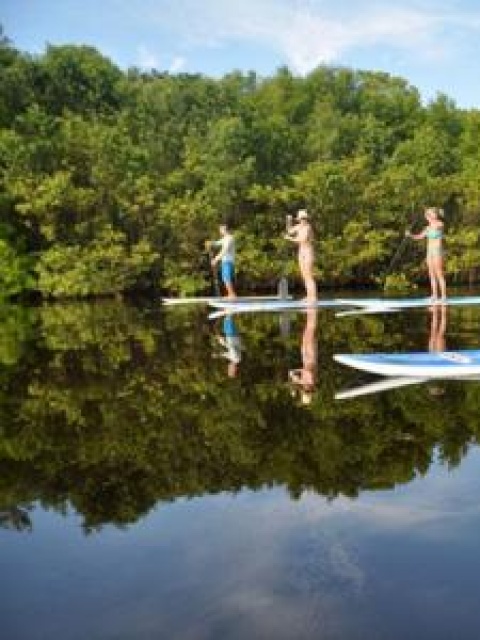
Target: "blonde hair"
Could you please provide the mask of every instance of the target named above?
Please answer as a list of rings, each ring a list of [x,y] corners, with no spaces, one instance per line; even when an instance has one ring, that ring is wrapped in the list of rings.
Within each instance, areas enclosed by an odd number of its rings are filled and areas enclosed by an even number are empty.
[[[432,213],[438,218],[443,219],[444,217],[444,212],[443,208],[439,207],[427,207],[425,211],[428,213],[428,212]]]

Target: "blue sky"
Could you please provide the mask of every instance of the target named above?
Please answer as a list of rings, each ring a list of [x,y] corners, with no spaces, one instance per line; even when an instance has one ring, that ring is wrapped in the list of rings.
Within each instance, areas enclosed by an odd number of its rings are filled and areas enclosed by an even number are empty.
[[[425,102],[431,99],[440,91],[449,95],[459,107],[480,108],[480,2],[474,0],[128,0],[1,0],[0,19],[6,34],[19,49],[33,53],[43,53],[46,44],[91,44],[123,68],[135,66],[173,72],[197,72],[217,77],[235,69],[245,71],[254,70],[262,76],[273,75],[279,66],[286,65],[296,74],[304,75],[321,63],[384,71],[403,77],[419,89]]]

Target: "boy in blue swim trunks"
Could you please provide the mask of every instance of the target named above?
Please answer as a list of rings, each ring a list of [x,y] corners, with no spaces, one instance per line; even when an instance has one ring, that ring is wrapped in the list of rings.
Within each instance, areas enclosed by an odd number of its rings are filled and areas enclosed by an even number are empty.
[[[234,286],[235,274],[235,239],[227,224],[225,223],[219,226],[221,238],[216,241],[210,242],[208,246],[219,247],[220,251],[211,261],[212,267],[216,267],[221,262],[221,275],[222,281],[227,291],[227,298],[236,298],[237,296]]]

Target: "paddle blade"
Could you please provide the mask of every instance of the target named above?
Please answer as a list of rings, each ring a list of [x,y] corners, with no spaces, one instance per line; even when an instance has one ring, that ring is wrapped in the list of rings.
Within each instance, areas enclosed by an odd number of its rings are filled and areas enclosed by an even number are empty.
[[[289,297],[288,285],[288,281],[286,277],[284,275],[280,280],[277,287],[278,297],[282,300],[288,299]]]

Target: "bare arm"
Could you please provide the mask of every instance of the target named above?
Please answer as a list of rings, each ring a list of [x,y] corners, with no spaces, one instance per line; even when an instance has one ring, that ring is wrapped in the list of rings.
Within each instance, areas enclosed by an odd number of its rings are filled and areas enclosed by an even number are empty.
[[[408,229],[405,233],[406,237],[408,237],[416,241],[424,239],[426,237],[427,229],[427,227],[417,234],[412,234]]]
[[[298,235],[299,235],[299,224],[293,225],[291,223],[287,225],[287,230],[284,236],[285,239],[294,242],[298,243],[299,241]]]
[[[212,260],[212,265],[214,265],[221,261],[221,260],[227,251],[228,247],[228,243],[226,242],[222,239],[221,239],[211,243],[212,246],[217,247],[221,247],[220,251],[218,253]]]
[[[286,239],[299,244],[306,242],[310,239],[310,228],[307,226],[301,224],[297,224],[289,228],[285,236]]]

